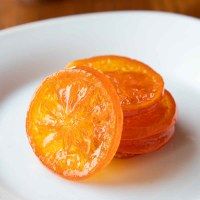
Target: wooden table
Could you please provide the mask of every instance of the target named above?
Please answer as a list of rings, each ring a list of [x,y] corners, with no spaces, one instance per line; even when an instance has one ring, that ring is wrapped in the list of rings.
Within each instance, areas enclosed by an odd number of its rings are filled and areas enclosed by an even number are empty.
[[[0,0],[0,29],[1,29],[29,22],[55,17],[75,14],[84,13],[104,11],[121,10],[153,10],[166,11],[185,14],[197,17],[200,17],[200,0]]]

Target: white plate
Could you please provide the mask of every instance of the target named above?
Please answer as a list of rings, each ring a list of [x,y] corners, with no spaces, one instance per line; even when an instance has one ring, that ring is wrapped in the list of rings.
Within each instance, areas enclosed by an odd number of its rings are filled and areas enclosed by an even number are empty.
[[[153,12],[116,12],[66,17],[29,24],[0,32],[0,199],[53,200],[75,199],[88,200],[118,200],[196,200],[200,199],[200,73],[200,21],[193,18],[165,13]],[[83,183],[70,182],[57,176],[42,166],[31,150],[26,137],[25,128],[25,117],[28,103],[39,81],[48,74],[62,68],[68,61],[78,58],[92,56],[101,54],[118,54],[136,58],[145,62],[161,73],[165,80],[166,86],[173,94],[176,100],[179,111],[178,121],[175,136],[169,144],[159,151],[145,156],[140,156],[127,160],[113,160],[111,164],[97,176]]]

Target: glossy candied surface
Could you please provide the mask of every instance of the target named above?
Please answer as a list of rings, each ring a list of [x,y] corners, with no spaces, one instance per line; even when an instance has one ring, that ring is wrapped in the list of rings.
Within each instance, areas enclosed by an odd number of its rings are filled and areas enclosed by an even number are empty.
[[[138,109],[143,109],[155,104],[156,102],[160,100],[163,94],[164,87],[164,83],[162,77],[147,65],[139,61],[124,57],[118,56],[113,56],[109,55],[107,56],[99,56],[80,60],[76,60],[68,64],[67,67],[86,66],[92,67],[99,70],[103,71],[109,78],[117,90],[117,92],[120,97],[121,104],[125,115],[131,115],[135,112],[138,112]]]
[[[86,67],[77,69],[70,69],[53,74],[44,80],[36,92],[29,109],[27,116],[26,127],[29,140],[34,151],[39,158],[45,165],[56,173],[68,179],[75,180],[80,180],[85,178],[96,172],[107,165],[111,160],[115,154],[119,145],[121,136],[123,116],[118,96],[114,88],[105,75],[95,70]]]
[[[131,116],[127,117],[124,117],[123,131],[122,134],[122,140],[126,139],[130,139],[134,140],[143,138],[155,135],[166,130],[170,127],[175,124],[176,118],[176,105],[174,100],[171,94],[170,94],[166,89],[164,95],[162,99],[156,106],[136,115]]]
[[[115,157],[120,158],[127,158],[132,157],[135,155],[144,154],[149,153],[155,151],[159,149],[163,146],[170,140],[174,133],[175,128],[172,126],[167,130],[156,135],[151,136],[146,138],[135,140],[129,140],[121,141],[120,145],[116,154]]]

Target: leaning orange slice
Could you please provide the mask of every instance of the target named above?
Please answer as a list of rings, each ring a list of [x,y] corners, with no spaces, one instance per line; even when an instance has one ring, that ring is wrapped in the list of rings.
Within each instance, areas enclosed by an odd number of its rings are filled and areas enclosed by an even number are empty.
[[[39,158],[43,164],[58,174],[70,180],[79,180],[84,179],[95,173],[103,168],[111,161],[115,154],[119,145],[121,136],[123,119],[122,110],[120,105],[120,101],[115,89],[108,78],[103,74],[93,69],[86,67],[81,67],[74,69],[70,69],[56,73],[48,77],[44,80],[35,94],[27,114],[26,127],[29,140],[32,147],[35,153]]]

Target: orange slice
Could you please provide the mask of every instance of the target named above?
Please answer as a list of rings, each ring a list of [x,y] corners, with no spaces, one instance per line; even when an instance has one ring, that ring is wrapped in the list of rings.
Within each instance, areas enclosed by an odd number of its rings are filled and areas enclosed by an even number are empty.
[[[142,109],[145,109],[157,103],[161,98],[163,94],[164,87],[164,83],[162,77],[147,65],[139,61],[124,57],[118,56],[113,56],[110,55],[106,56],[99,56],[86,59],[78,60],[73,61],[68,64],[66,68],[71,67],[88,66],[100,70],[106,74],[109,78],[115,87],[120,98],[121,105],[124,113],[124,115],[132,115],[136,113]]]
[[[127,158],[132,157],[139,154],[144,154],[152,152],[157,150],[164,146],[171,138],[173,136],[174,130],[174,125],[167,130],[156,135],[151,136],[146,138],[135,140],[122,140],[119,147],[115,157],[120,158]]]
[[[166,90],[165,91],[164,95],[162,99],[156,106],[138,114],[133,116],[125,117],[124,118],[123,130],[122,135],[122,140],[129,140],[127,139],[133,140],[145,138],[165,131],[170,127],[171,127],[175,124],[176,118],[176,105],[174,100],[171,94]]]
[[[123,117],[119,98],[114,87],[105,75],[93,69],[86,67],[81,67],[74,69],[70,69],[56,73],[48,77],[44,80],[35,94],[27,114],[26,125],[27,132],[30,143],[35,153],[45,166],[67,179],[74,180],[82,180],[96,173],[107,165],[111,161],[115,154],[119,145],[122,129]]]

